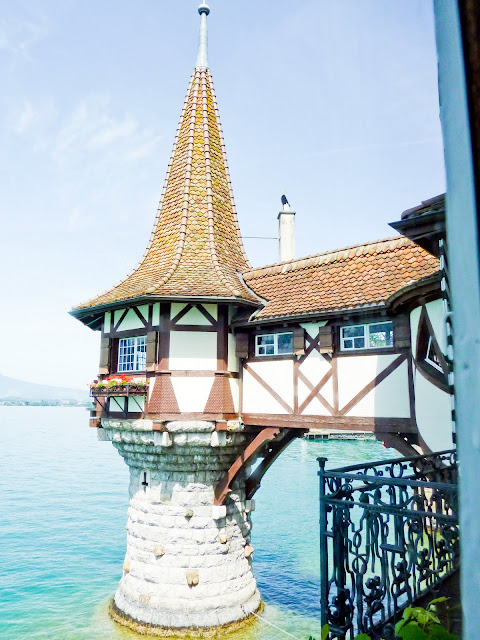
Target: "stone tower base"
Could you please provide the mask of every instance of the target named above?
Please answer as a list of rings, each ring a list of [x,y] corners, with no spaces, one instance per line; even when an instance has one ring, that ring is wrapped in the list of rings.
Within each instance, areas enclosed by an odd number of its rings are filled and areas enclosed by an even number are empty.
[[[162,627],[141,623],[126,615],[118,609],[113,601],[109,609],[110,617],[117,623],[128,628],[138,634],[151,637],[170,638],[186,638],[190,640],[196,638],[209,638],[213,639],[220,638],[224,638],[226,634],[234,633],[248,626],[256,621],[256,617],[251,614],[241,620],[224,625],[219,625],[215,627],[201,628],[180,628]],[[260,605],[255,613],[260,614],[264,609],[263,601]]]
[[[153,431],[153,423],[149,420],[104,420],[98,436],[102,439],[111,440],[130,468],[130,499],[127,528],[127,547],[122,576],[111,610],[113,618],[136,631],[159,636],[197,630],[200,637],[214,637],[214,629],[223,626],[247,622],[250,615],[259,609],[261,601],[251,567],[253,549],[250,545],[251,521],[250,517],[251,501],[245,501],[245,477],[239,477],[223,506],[214,506],[214,488],[245,447],[245,436],[239,425],[233,425],[230,432],[216,432],[214,422],[171,422],[165,424],[166,432]]]

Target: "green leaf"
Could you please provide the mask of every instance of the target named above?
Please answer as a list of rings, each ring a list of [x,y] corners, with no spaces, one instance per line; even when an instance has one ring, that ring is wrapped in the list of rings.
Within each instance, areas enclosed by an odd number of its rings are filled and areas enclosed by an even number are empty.
[[[412,615],[412,608],[413,607],[409,606],[403,611],[402,617],[399,622],[396,623],[395,629],[396,633],[409,621]]]
[[[436,614],[432,612],[427,610],[426,613],[429,619],[429,625],[431,621],[432,622],[438,624],[440,624],[440,620]]]
[[[321,632],[321,640],[328,640],[329,632],[329,626],[330,625],[326,624],[322,627]]]
[[[404,625],[402,629],[398,633],[397,631],[398,636],[404,640],[429,640],[429,636],[422,630],[418,622],[414,621],[410,621],[409,623]]]
[[[411,606],[408,606],[404,611],[402,617],[405,621],[407,621],[412,617],[412,613],[413,609]]]
[[[353,639],[356,640],[371,640],[370,636],[369,636],[366,634],[360,634]]]
[[[434,605],[438,603],[444,602],[450,599],[450,598],[444,596],[433,600],[428,604],[427,609],[429,609]]]
[[[440,625],[431,625],[429,628],[429,638],[432,640],[460,640],[457,635],[453,634]]]
[[[412,610],[412,618],[418,621],[420,625],[424,627],[428,624],[429,620],[429,614],[424,608],[420,607],[414,607]]]

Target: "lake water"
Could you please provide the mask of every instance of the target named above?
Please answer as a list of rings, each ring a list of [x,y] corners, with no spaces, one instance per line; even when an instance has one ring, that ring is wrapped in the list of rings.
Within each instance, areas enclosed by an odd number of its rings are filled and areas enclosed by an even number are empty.
[[[95,430],[88,427],[88,414],[85,409],[53,407],[0,407],[0,461],[2,472],[0,476],[1,515],[0,526],[0,638],[7,640],[133,640],[138,636],[115,625],[108,616],[107,609],[121,575],[125,549],[128,484],[128,469],[110,442],[97,442]],[[309,442],[298,439],[287,449],[267,473],[255,497],[257,506],[253,516],[254,573],[266,607],[263,618],[299,638],[319,634],[318,484],[316,458],[321,455],[329,458],[328,467],[390,457],[395,453],[374,441],[335,441]],[[288,637],[261,620],[247,629],[227,637],[231,640],[277,640]]]

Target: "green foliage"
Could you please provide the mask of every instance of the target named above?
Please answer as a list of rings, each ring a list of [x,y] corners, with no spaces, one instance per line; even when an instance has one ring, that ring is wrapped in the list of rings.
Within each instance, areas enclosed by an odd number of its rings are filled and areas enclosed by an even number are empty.
[[[442,597],[433,600],[428,604],[426,608],[409,606],[404,610],[402,618],[396,625],[395,630],[396,634],[403,640],[459,640],[458,636],[447,631],[441,624],[436,612],[436,604],[447,601],[449,598]]]
[[[426,608],[409,606],[404,611],[401,620],[396,624],[395,629],[396,635],[403,640],[460,640],[456,635],[446,630],[441,624],[436,611],[436,605],[448,600],[449,598],[441,597],[431,601]],[[329,632],[329,625],[327,624],[322,628],[320,640],[328,640]],[[360,634],[353,640],[371,640],[370,636],[364,634]],[[308,640],[315,640],[313,636],[309,636]]]

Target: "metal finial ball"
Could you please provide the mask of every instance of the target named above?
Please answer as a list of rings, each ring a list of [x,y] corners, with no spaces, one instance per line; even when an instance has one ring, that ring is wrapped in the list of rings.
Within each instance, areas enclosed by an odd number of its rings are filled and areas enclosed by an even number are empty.
[[[205,13],[207,16],[210,12],[210,8],[209,7],[206,3],[202,3],[198,8],[199,15],[200,14]]]

